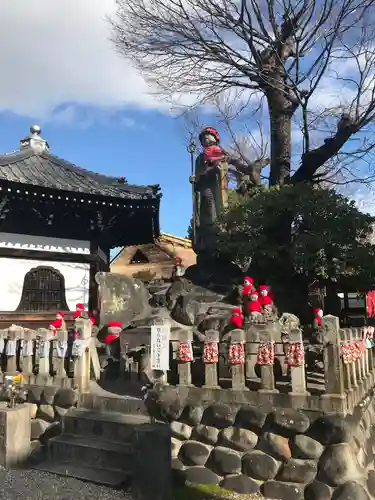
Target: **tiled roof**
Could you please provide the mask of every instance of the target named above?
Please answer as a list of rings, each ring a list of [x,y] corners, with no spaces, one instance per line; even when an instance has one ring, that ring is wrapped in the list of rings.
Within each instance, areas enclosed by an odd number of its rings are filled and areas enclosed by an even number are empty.
[[[31,148],[26,148],[10,154],[0,155],[0,180],[58,190],[76,192],[96,196],[136,200],[157,198],[148,186],[138,186],[119,183],[116,177],[110,177],[95,173],[79,167],[45,151],[39,153]]]

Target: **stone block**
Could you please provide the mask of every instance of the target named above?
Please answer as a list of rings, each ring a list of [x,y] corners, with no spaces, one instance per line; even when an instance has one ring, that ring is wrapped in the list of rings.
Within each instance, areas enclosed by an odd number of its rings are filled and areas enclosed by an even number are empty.
[[[267,481],[263,486],[262,490],[265,497],[270,499],[285,500],[301,500],[303,497],[303,486],[298,484],[285,483],[278,481]]]
[[[304,496],[304,500],[331,500],[331,488],[326,484],[319,481],[314,481],[308,485],[305,489]]]
[[[20,465],[26,461],[30,453],[31,431],[30,409],[26,403],[12,408],[0,408],[0,465],[7,468]]]
[[[220,443],[224,445],[232,448],[239,451],[244,452],[252,450],[256,445],[258,441],[258,436],[253,432],[249,430],[236,427],[229,427],[222,430],[219,435],[219,439]]]
[[[302,434],[300,434],[295,436],[292,440],[291,444],[292,448],[292,454],[294,458],[305,459],[318,459],[322,454],[324,450],[324,446],[320,443],[312,438]]]
[[[357,460],[350,444],[346,443],[342,443],[329,446],[325,451],[319,461],[318,466],[318,479],[326,483],[331,486],[338,486],[344,484],[349,481],[359,480],[363,479],[363,472],[360,468]]]
[[[292,456],[288,438],[275,434],[269,432],[265,432],[260,438],[259,443],[259,449],[273,456],[278,460],[284,460],[288,459]]]
[[[236,417],[236,421],[235,425],[258,433],[260,432],[264,425],[267,417],[267,413],[260,408],[252,406],[243,406],[239,411]]]
[[[214,445],[218,442],[219,430],[214,427],[201,424],[197,424],[193,429],[192,435],[192,439],[203,442],[210,445]]]
[[[196,441],[190,440],[192,441],[185,441],[182,446],[180,452],[180,457],[186,465],[205,465],[209,456],[211,451],[211,447],[205,444]]]
[[[190,425],[194,426],[200,424],[201,421],[203,416],[204,411],[203,407],[198,405],[196,406],[191,405],[187,405],[184,409],[182,413],[181,420],[182,420]]]
[[[203,466],[194,466],[186,469],[184,473],[187,481],[194,484],[203,484],[201,485],[213,484],[217,485],[220,481],[220,477],[215,473],[209,469]]]
[[[204,413],[202,423],[222,429],[228,427],[233,426],[236,416],[233,408],[228,405],[224,404],[213,404],[206,409]]]
[[[309,435],[324,445],[347,443],[351,442],[353,435],[353,431],[352,427],[345,418],[337,415],[326,415],[316,419],[312,424],[308,432]]]
[[[37,418],[31,421],[31,439],[34,440],[38,440],[50,426],[50,423],[38,418]]]
[[[358,483],[354,481],[349,481],[345,484],[336,489],[332,496],[332,500],[371,500],[368,494],[362,486]]]
[[[317,464],[315,461],[298,459],[291,458],[284,463],[281,473],[278,475],[278,479],[285,482],[298,483],[302,483],[304,484],[309,483],[314,480],[317,472]]]
[[[231,491],[241,494],[250,494],[257,493],[260,488],[260,482],[257,481],[242,474],[237,475],[229,475],[224,478],[220,485],[225,489]]]
[[[243,470],[246,475],[255,479],[260,480],[266,481],[275,478],[278,473],[280,469],[280,462],[279,462],[269,455],[261,451],[257,450],[251,452],[244,455],[242,459],[242,464]]]
[[[212,459],[212,468],[216,470],[220,475],[224,476],[228,474],[240,474],[242,465],[241,461],[241,457],[239,453],[229,448],[218,446],[213,449],[211,454],[210,461],[210,467]]]
[[[177,421],[173,421],[170,425],[171,429],[171,433],[173,437],[174,437],[181,440],[187,440],[191,437],[192,428],[188,425]]]
[[[62,388],[57,391],[57,392],[54,399],[54,405],[63,408],[70,408],[76,405],[78,400],[78,395],[76,391],[72,389],[68,388]]]
[[[288,435],[302,433],[306,432],[310,425],[309,418],[301,412],[291,409],[276,408],[272,411],[271,418],[273,423],[279,428],[288,434]]]

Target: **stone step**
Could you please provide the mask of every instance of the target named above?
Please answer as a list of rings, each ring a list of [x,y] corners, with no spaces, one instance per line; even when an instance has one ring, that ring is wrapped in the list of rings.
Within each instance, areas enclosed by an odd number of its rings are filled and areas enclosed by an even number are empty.
[[[77,408],[81,408],[105,412],[114,412],[126,414],[141,415],[148,415],[147,409],[143,400],[141,399],[130,397],[126,398],[114,397],[110,397],[89,393],[82,393],[79,397]]]
[[[53,474],[64,476],[73,477],[78,479],[112,487],[115,488],[126,485],[130,482],[131,477],[122,471],[111,471],[99,468],[94,468],[81,465],[74,465],[67,463],[60,462],[56,463],[54,462],[46,461],[33,466],[33,469],[39,470]]]
[[[150,417],[145,415],[124,414],[116,412],[104,412],[92,410],[88,410],[84,408],[73,408],[67,412],[63,419],[63,433],[85,437],[91,437],[113,442],[122,443],[131,443],[135,437],[135,429],[139,427],[151,426]]]
[[[68,462],[74,465],[79,465],[83,464],[88,467],[94,467],[110,470],[126,472],[130,472],[132,468],[134,452],[134,448],[132,444],[128,443],[116,443],[94,438],[65,434],[62,434],[54,438],[51,438],[48,443],[48,453],[49,459],[53,462]]]

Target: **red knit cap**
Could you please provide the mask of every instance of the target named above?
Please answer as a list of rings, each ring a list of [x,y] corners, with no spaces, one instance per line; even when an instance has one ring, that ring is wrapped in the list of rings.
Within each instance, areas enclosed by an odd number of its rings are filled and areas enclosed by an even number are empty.
[[[61,319],[57,317],[60,316],[62,320],[64,317],[64,313],[62,312],[57,312],[56,314],[56,318],[59,319]]]
[[[267,291],[267,292],[269,291],[269,287],[266,285],[260,285],[258,290],[259,292],[263,291]]]
[[[84,311],[85,309],[85,308],[84,304],[80,303],[76,304],[76,311]]]
[[[251,277],[248,276],[244,277],[244,281],[247,281],[252,284],[254,281],[255,280]]]

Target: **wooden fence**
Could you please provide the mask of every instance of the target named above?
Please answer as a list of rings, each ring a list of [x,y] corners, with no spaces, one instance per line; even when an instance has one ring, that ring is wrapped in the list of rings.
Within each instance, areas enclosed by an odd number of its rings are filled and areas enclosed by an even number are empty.
[[[99,360],[95,345],[95,339],[92,335],[92,324],[90,320],[80,318],[76,320],[74,329],[69,330],[65,328],[59,329],[55,332],[42,328],[33,330],[14,325],[0,331],[0,381],[3,381],[6,375],[13,375],[18,372],[22,372],[25,385],[41,385],[65,387],[73,387],[83,391],[88,389],[90,377],[93,370],[95,379],[100,378],[100,371]]]

